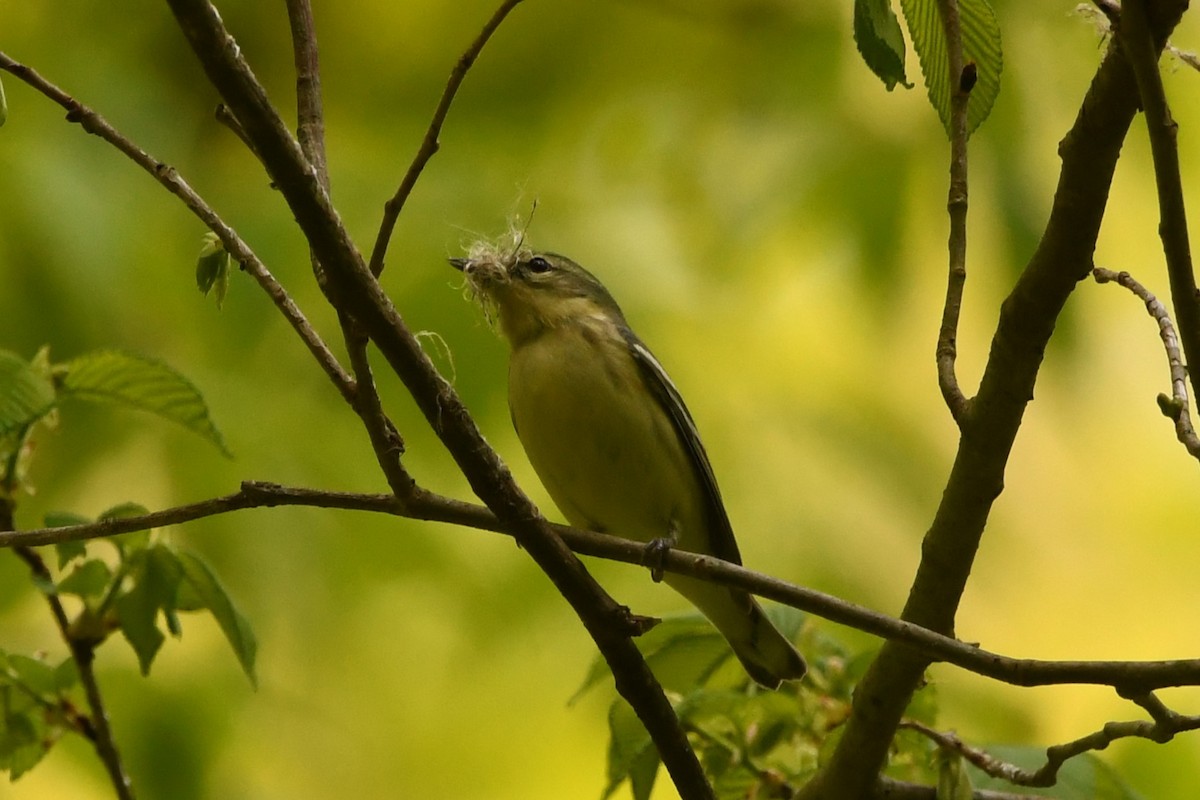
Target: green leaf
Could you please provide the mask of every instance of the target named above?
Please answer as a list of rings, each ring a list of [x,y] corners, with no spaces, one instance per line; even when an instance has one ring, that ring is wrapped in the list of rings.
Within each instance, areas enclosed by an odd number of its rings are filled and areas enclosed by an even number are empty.
[[[54,386],[44,375],[40,374],[27,362],[15,354],[5,350],[0,350],[0,437],[22,429],[41,418],[55,406],[56,398]]]
[[[75,567],[70,574],[57,584],[57,591],[61,594],[70,594],[86,599],[100,597],[108,586],[112,578],[112,574],[107,564],[99,559],[91,559]]]
[[[121,503],[102,512],[98,517],[98,521],[104,521],[120,519],[126,519],[145,515],[150,513],[146,507],[140,504],[130,501]]]
[[[78,683],[80,678],[77,664],[73,657],[69,656],[54,669],[54,678],[57,690],[60,693],[67,691]]]
[[[608,784],[602,796],[602,800],[611,796],[625,780],[629,780],[634,800],[648,800],[652,791],[660,761],[650,736],[628,703],[619,698],[610,706],[609,717],[610,739],[608,758]]]
[[[9,667],[15,675],[18,682],[34,693],[40,695],[53,695],[57,693],[58,685],[54,669],[41,660],[18,654],[10,654],[7,659]]]
[[[944,750],[939,750],[936,758],[938,771],[938,777],[936,791],[936,800],[971,800],[974,794],[969,774],[965,771],[963,757],[957,753]]]
[[[196,280],[198,288],[206,297],[212,289],[219,310],[222,306],[229,286],[232,258],[224,248],[218,236],[210,231],[203,236],[202,249],[197,259]]]
[[[70,512],[55,511],[46,513],[43,518],[45,527],[65,527],[89,523],[94,520],[84,516]]]
[[[854,15],[854,38],[859,51],[867,65],[884,83],[887,90],[891,91],[899,83],[908,88],[912,88],[905,75],[905,44],[901,27],[891,5],[891,0],[855,0]]]
[[[37,717],[32,714],[9,712],[0,717],[0,767],[10,772],[10,780],[14,781],[38,763],[48,750],[52,741],[40,735]]]
[[[200,557],[188,552],[179,552],[177,556],[187,582],[206,608],[211,612],[228,640],[245,673],[253,686],[257,686],[255,667],[257,642],[248,621],[233,604],[227,592],[213,571]]]
[[[988,117],[999,92],[1003,60],[1000,28],[995,14],[988,0],[957,0],[962,32],[964,63],[974,62],[977,76],[969,95],[967,130],[969,135]],[[949,76],[946,35],[937,0],[900,0],[930,99],[948,133],[950,129],[950,104],[952,87],[956,88],[961,76]]]
[[[54,546],[57,556],[58,569],[62,570],[72,560],[86,555],[86,542],[82,540],[56,542]],[[90,523],[92,520],[84,516],[68,512],[49,512],[43,516],[44,526],[49,528],[66,527]]]
[[[118,351],[96,351],[76,358],[65,365],[65,376],[62,383],[63,392],[87,400],[115,403],[150,412],[181,425],[213,443],[225,454],[229,455],[220,433],[211,420],[208,408],[202,396],[192,383],[166,364],[136,355]]]
[[[158,612],[171,610],[183,575],[183,569],[175,553],[165,545],[156,545],[145,548],[133,562],[129,575],[132,586],[118,598],[115,605],[119,624],[123,633],[137,654],[143,675],[148,675],[153,659],[166,638],[158,628]]]
[[[8,108],[2,80],[0,82],[0,128],[4,125],[8,117]]]

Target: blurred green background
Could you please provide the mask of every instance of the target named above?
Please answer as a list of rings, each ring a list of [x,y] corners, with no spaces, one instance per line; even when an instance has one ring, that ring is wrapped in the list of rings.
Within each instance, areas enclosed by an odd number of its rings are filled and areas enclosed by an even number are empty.
[[[921,90],[886,92],[855,55],[849,0],[668,0],[556,3],[528,0],[501,29],[467,80],[432,161],[400,221],[383,281],[412,329],[438,334],[449,349],[429,348],[525,488],[557,519],[510,429],[505,401],[505,347],[467,302],[445,259],[539,203],[528,241],[570,255],[602,276],[680,386],[704,434],[748,565],[894,614],[902,604],[957,441],[935,383],[933,353],[945,277],[947,142]],[[594,655],[586,634],[531,561],[504,536],[318,509],[244,511],[178,528],[173,536],[212,561],[258,632],[260,689],[252,692],[211,620],[188,618],[143,681],[124,643],[105,646],[98,661],[116,732],[142,798],[552,798],[597,796],[604,784],[605,693],[565,706]],[[157,508],[233,491],[242,478],[364,492],[385,489],[360,427],[256,285],[237,273],[223,312],[196,292],[192,275],[203,229],[179,204],[112,149],[63,121],[62,111],[5,75],[10,121],[0,132],[0,346],[29,356],[47,342],[61,361],[92,348],[124,347],[171,362],[203,390],[236,459],[160,421],[123,411],[69,406],[58,431],[39,440],[34,495],[19,508],[19,524],[34,528],[48,509],[92,514],[126,499]],[[959,636],[1016,657],[1157,659],[1200,655],[1196,468],[1153,403],[1169,382],[1155,326],[1130,294],[1084,283],[1058,328],[961,611]],[[216,101],[162,3],[5,3],[0,10],[0,49],[43,72],[189,180],[258,252],[332,343],[337,324],[310,279],[306,246],[255,162],[211,115]],[[978,381],[1002,297],[1035,245],[1057,177],[1056,150],[1102,53],[1095,28],[1066,2],[996,2],[1005,38],[1005,72],[996,111],[972,141],[970,273],[961,333],[960,377],[969,391]],[[494,8],[493,0],[317,3],[334,198],[351,233],[369,249],[381,211],[416,148],[451,66]],[[973,741],[1053,744],[1139,714],[1110,691],[1082,688],[1010,689],[943,666],[932,671],[943,702],[943,724]],[[1165,293],[1152,173],[1140,119],[1125,148],[1096,260]],[[1103,754],[1148,798],[1193,798],[1200,764],[1200,736],[1185,735],[1167,745],[1122,741]],[[290,117],[291,61],[282,3],[223,2],[220,8],[252,64]],[[0,646],[62,655],[44,604],[14,557],[0,554]],[[100,765],[82,742],[68,739],[0,799],[111,797]],[[388,406],[408,442],[407,468],[428,488],[469,499],[471,493],[394,379],[380,377]],[[1197,73],[1169,66],[1191,207],[1200,207]],[[606,587],[640,613],[667,613],[683,606],[639,569],[594,563]],[[1200,691],[1166,692],[1184,713],[1200,711]],[[1194,19],[1174,37],[1179,47],[1200,47]],[[856,648],[873,640],[829,625]]]

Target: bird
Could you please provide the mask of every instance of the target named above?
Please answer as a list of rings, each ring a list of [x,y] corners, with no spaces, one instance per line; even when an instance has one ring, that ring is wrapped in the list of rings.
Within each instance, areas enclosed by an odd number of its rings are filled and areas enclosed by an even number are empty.
[[[741,564],[740,552],[709,459],[683,398],[657,359],[633,331],[612,295],[592,273],[565,256],[518,246],[507,253],[497,247],[475,247],[467,258],[449,258],[450,264],[464,273],[468,287],[509,344],[508,399],[513,426],[532,466],[554,503],[573,527],[644,541],[650,561],[672,547]],[[784,680],[800,680],[808,670],[804,659],[791,642],[775,628],[753,597],[743,590],[656,570],[666,583],[699,609],[725,638],[748,675],[759,685],[776,690]]]

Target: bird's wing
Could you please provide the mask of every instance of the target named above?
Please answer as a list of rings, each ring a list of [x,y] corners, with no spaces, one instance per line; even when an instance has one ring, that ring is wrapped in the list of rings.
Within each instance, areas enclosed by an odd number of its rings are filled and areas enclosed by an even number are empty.
[[[708,536],[712,554],[724,560],[741,565],[741,557],[720,493],[711,465],[695,424],[679,392],[660,363],[632,331],[626,328],[623,332],[634,358],[648,387],[666,410],[678,435],[688,454],[704,496],[709,524]]]

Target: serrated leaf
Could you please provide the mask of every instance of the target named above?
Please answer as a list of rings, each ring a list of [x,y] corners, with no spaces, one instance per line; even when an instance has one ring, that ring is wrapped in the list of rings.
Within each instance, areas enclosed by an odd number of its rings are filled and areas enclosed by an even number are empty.
[[[0,437],[21,429],[41,418],[53,408],[56,402],[56,393],[53,384],[29,363],[12,352],[0,349]]]
[[[196,283],[201,292],[206,296],[213,290],[218,309],[222,307],[229,285],[232,260],[215,233],[207,232],[203,237],[202,249],[197,259],[196,272]]]
[[[112,574],[107,564],[99,559],[93,559],[84,562],[75,567],[69,575],[57,583],[57,593],[74,595],[85,599],[102,596],[112,578]]]
[[[884,83],[887,90],[891,91],[898,83],[908,88],[912,88],[905,75],[905,44],[901,27],[891,5],[891,0],[855,0],[853,29],[855,42],[862,57],[867,65]]]
[[[257,642],[248,621],[234,605],[226,590],[208,564],[195,554],[180,551],[177,556],[187,582],[204,605],[213,615],[234,651],[245,673],[253,686],[257,686],[255,667]]]
[[[1003,60],[1001,34],[997,18],[988,0],[958,0],[964,63],[975,62],[976,79],[969,96],[967,116],[967,133],[973,132],[989,115],[999,92]],[[900,0],[926,85],[930,101],[949,134],[950,130],[950,105],[952,88],[956,88],[961,76],[949,76],[946,35],[937,0]]]
[[[196,387],[178,372],[164,363],[125,352],[111,350],[88,353],[67,363],[62,384],[63,392],[87,400],[115,403],[146,411],[177,423],[207,439],[228,455],[223,439],[211,419],[207,405]]]

